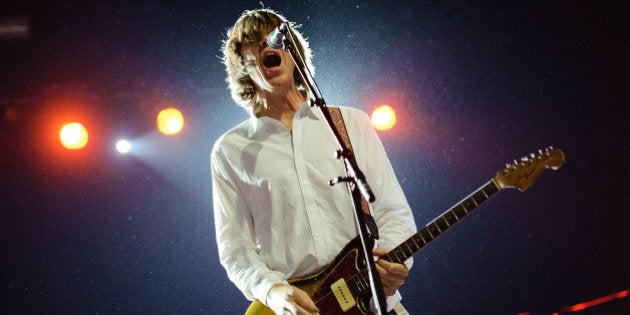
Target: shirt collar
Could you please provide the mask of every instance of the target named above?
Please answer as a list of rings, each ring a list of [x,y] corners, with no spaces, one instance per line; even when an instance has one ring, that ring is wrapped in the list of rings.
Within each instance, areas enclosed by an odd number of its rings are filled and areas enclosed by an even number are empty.
[[[315,106],[310,106],[310,99],[307,100],[307,101],[303,103],[296,113],[296,116],[300,118],[309,118],[313,119],[318,120],[320,119],[319,112],[320,111],[315,108]]]
[[[248,135],[250,138],[254,137],[262,132],[266,131],[267,133],[277,131],[285,131],[286,128],[278,121],[276,119],[264,116],[262,117],[257,117],[253,116],[249,118],[248,129]],[[309,105],[310,100],[308,100],[302,104],[295,113],[294,120],[299,119],[303,119],[307,118],[316,120],[320,120],[320,114],[318,110],[313,107]]]

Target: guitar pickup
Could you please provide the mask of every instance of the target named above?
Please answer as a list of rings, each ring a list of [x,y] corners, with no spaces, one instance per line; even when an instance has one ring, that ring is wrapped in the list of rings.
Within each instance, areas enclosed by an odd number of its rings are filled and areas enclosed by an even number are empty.
[[[339,305],[343,312],[345,312],[355,306],[356,302],[349,289],[344,279],[340,277],[340,279],[333,283],[330,287],[336,298]]]

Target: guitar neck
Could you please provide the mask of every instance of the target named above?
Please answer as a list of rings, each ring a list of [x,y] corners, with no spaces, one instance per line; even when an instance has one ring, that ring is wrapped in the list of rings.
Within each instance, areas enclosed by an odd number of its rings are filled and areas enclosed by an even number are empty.
[[[419,251],[429,243],[463,218],[496,193],[501,190],[494,180],[491,180],[457,204],[426,225],[425,227],[384,256],[383,258],[388,261],[397,263],[401,263],[408,259]]]

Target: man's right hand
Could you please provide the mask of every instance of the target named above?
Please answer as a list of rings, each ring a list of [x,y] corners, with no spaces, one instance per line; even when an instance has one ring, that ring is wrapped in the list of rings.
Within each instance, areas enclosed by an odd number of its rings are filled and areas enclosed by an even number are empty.
[[[292,315],[304,315],[319,314],[319,310],[315,304],[306,292],[294,286],[287,285],[280,283],[276,283],[270,290],[268,294],[266,303],[276,314],[281,315],[291,314]]]

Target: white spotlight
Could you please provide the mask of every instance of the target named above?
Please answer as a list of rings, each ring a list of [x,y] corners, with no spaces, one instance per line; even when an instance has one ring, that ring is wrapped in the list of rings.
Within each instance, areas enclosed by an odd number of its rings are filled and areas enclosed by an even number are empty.
[[[132,146],[130,142],[124,139],[122,140],[117,141],[116,146],[117,151],[124,154],[128,153],[131,150]]]

